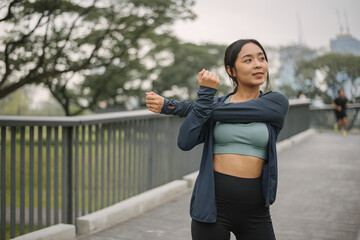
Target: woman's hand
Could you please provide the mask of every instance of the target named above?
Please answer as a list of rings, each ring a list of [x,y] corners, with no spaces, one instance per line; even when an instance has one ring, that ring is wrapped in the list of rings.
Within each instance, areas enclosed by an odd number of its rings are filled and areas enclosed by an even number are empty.
[[[219,78],[216,74],[204,69],[198,74],[198,82],[200,86],[210,87],[211,88],[218,89],[220,83],[220,79]]]
[[[160,113],[162,108],[164,104],[164,98],[161,96],[153,92],[149,92],[151,93],[146,93],[146,105],[149,110],[155,113]]]

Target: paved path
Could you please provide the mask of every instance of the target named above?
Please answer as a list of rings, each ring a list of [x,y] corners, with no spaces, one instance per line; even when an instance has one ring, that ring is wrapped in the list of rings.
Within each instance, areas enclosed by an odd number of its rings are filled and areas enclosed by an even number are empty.
[[[277,199],[271,210],[275,232],[278,240],[355,240],[360,226],[360,135],[349,135],[345,137],[338,134],[328,133],[314,134],[309,138],[291,148],[279,153],[279,185]],[[122,224],[92,235],[80,238],[82,240],[144,240],[187,240],[191,239],[190,233],[189,202],[191,192],[187,193],[160,207],[139,217]]]

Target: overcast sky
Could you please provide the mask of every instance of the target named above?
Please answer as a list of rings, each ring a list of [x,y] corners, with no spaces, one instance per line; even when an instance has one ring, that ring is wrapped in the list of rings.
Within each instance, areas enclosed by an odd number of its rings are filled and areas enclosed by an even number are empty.
[[[206,42],[222,43],[227,45],[236,40],[242,38],[255,38],[265,45],[279,46],[299,42],[299,32],[302,33],[303,42],[310,47],[316,48],[323,47],[329,48],[330,40],[335,38],[340,32],[340,27],[337,12],[339,12],[341,24],[345,33],[345,12],[346,12],[351,35],[360,40],[360,0],[254,0],[196,0],[196,4],[193,9],[198,16],[196,20],[176,23],[174,27],[175,34],[184,40],[197,43]]]

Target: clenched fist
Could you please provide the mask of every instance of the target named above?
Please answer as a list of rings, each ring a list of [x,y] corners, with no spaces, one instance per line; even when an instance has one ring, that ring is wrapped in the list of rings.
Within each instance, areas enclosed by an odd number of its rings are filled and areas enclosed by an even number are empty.
[[[164,104],[164,98],[161,96],[153,92],[149,92],[151,93],[146,93],[146,105],[149,110],[155,113],[160,113],[162,108]]]
[[[216,74],[204,69],[198,74],[198,82],[200,86],[210,87],[211,88],[218,89],[220,83],[220,79],[219,78]]]

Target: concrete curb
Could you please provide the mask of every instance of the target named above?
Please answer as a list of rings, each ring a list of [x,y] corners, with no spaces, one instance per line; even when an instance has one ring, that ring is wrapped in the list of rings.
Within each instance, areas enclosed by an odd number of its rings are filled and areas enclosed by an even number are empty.
[[[304,131],[293,136],[289,138],[279,142],[276,144],[277,152],[280,152],[304,140],[311,135],[316,133],[316,130],[314,129],[309,129],[305,131]]]
[[[184,179],[188,184],[188,188],[193,188],[195,184],[195,182],[197,178],[199,171],[198,171],[191,173],[183,177],[183,181]]]
[[[74,225],[66,224],[59,224],[52,226],[39,230],[26,234],[20,236],[13,239],[14,240],[67,240],[76,239],[76,230]]]
[[[176,180],[156,188],[140,194],[111,206],[81,217],[76,219],[77,233],[80,235],[93,233],[118,224],[140,215],[163,204],[185,192],[188,188],[188,182],[184,180]]]

